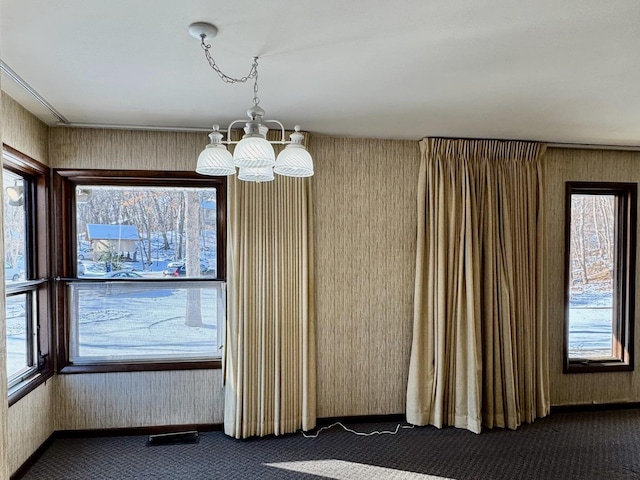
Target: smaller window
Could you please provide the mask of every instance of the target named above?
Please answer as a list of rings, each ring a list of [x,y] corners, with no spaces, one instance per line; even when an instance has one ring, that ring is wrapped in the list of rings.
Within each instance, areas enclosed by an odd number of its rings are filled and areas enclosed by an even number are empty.
[[[50,346],[49,274],[48,240],[47,171],[45,167],[5,146],[3,153],[4,214],[3,219],[4,228],[5,300],[7,371],[9,398],[10,405],[51,375],[49,354]]]
[[[633,343],[635,248],[637,185],[625,183],[598,183],[568,182],[567,187],[566,282],[565,372],[587,372],[607,370],[633,370],[632,348]]]

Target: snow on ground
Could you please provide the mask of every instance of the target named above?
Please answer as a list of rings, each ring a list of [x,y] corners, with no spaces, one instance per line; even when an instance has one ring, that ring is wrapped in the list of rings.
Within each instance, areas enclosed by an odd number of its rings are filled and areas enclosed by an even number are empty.
[[[570,299],[569,344],[569,357],[593,358],[612,355],[612,296],[610,291],[603,291],[596,285],[587,285],[579,292],[573,292]]]
[[[213,289],[202,289],[201,302],[202,326],[193,327],[185,325],[186,301],[186,288],[172,288],[171,284],[138,285],[129,291],[120,284],[101,284],[97,289],[82,283],[79,322],[79,349],[75,355],[111,360],[124,356],[133,357],[148,357],[177,356],[181,358],[208,357],[219,354],[217,346],[217,292]],[[569,352],[571,356],[592,357],[611,355],[612,317],[612,301],[610,293],[600,291],[596,288],[585,288],[582,292],[572,295],[570,305]],[[26,339],[24,309],[9,301],[7,305],[7,327],[8,371],[11,375],[23,367],[26,356]]]
[[[122,282],[110,282],[98,284],[79,283],[73,287],[78,289],[79,307],[78,323],[72,326],[72,335],[79,340],[79,348],[71,354],[79,360],[83,357],[109,361],[127,358],[150,359],[148,358],[178,357],[182,360],[192,358],[209,358],[221,354],[217,348],[218,328],[217,319],[219,290],[208,283],[201,286],[201,308],[202,326],[189,326],[185,324],[187,290],[178,279],[166,283],[138,284]],[[8,305],[7,324],[8,374],[15,374],[25,367],[26,351],[26,334],[24,309],[16,305]]]
[[[111,285],[98,285],[98,290],[86,285],[79,285],[79,356],[110,358],[122,357],[178,355],[182,358],[195,357],[210,357],[217,353],[217,306],[215,290],[202,288],[201,293],[202,326],[188,326],[185,322],[187,293],[185,288],[173,289],[155,284],[137,285],[138,290],[131,291],[116,284]]]

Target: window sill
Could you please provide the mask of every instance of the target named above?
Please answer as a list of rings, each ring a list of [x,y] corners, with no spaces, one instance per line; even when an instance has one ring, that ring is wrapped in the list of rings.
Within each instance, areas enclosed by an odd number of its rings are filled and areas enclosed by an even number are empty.
[[[9,407],[16,403],[21,399],[51,378],[53,377],[53,371],[47,370],[38,373],[21,383],[9,389],[8,396],[8,403]]]
[[[633,365],[630,363],[617,360],[592,361],[586,360],[576,360],[569,362],[565,365],[563,373],[588,373],[611,372],[633,371]]]
[[[205,361],[165,362],[142,363],[107,363],[85,364],[70,364],[61,368],[58,373],[63,374],[109,373],[114,372],[131,372],[154,371],[183,370],[214,369],[220,369],[222,366],[222,362],[219,358],[215,360]]]

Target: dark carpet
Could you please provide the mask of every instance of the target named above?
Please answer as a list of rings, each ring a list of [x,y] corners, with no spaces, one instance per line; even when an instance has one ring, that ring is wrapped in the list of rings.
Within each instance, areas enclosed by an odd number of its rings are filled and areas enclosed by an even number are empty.
[[[640,409],[591,412],[557,413],[514,431],[498,429],[484,431],[479,435],[453,428],[417,427],[413,429],[400,429],[396,435],[357,436],[337,426],[322,432],[314,439],[304,438],[301,434],[246,440],[234,440],[219,432],[200,433],[199,443],[155,446],[147,446],[148,436],[135,436],[100,438],[57,438],[23,478],[27,480],[183,479],[338,479],[361,478],[410,479],[553,479],[608,480],[640,478]],[[396,423],[368,424],[347,424],[356,431],[394,430]]]

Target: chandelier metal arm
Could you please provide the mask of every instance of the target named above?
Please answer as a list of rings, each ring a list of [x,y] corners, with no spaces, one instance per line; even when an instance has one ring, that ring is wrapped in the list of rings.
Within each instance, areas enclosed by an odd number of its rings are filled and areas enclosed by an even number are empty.
[[[286,140],[286,134],[284,125],[280,121],[276,120],[266,120],[262,119],[262,123],[275,123],[280,126],[279,130],[281,131],[281,140],[267,140],[273,144],[280,144],[287,145],[293,142]],[[234,125],[237,124],[245,124],[247,119],[243,120],[238,119],[231,122],[226,130],[226,140],[220,142],[228,145],[237,144],[242,140],[231,140],[230,136]]]
[[[286,141],[285,128],[283,124],[277,120],[263,120],[263,122],[268,123],[275,123],[280,126],[281,136],[281,140],[279,141],[272,141],[269,143],[287,144],[292,142]]]

